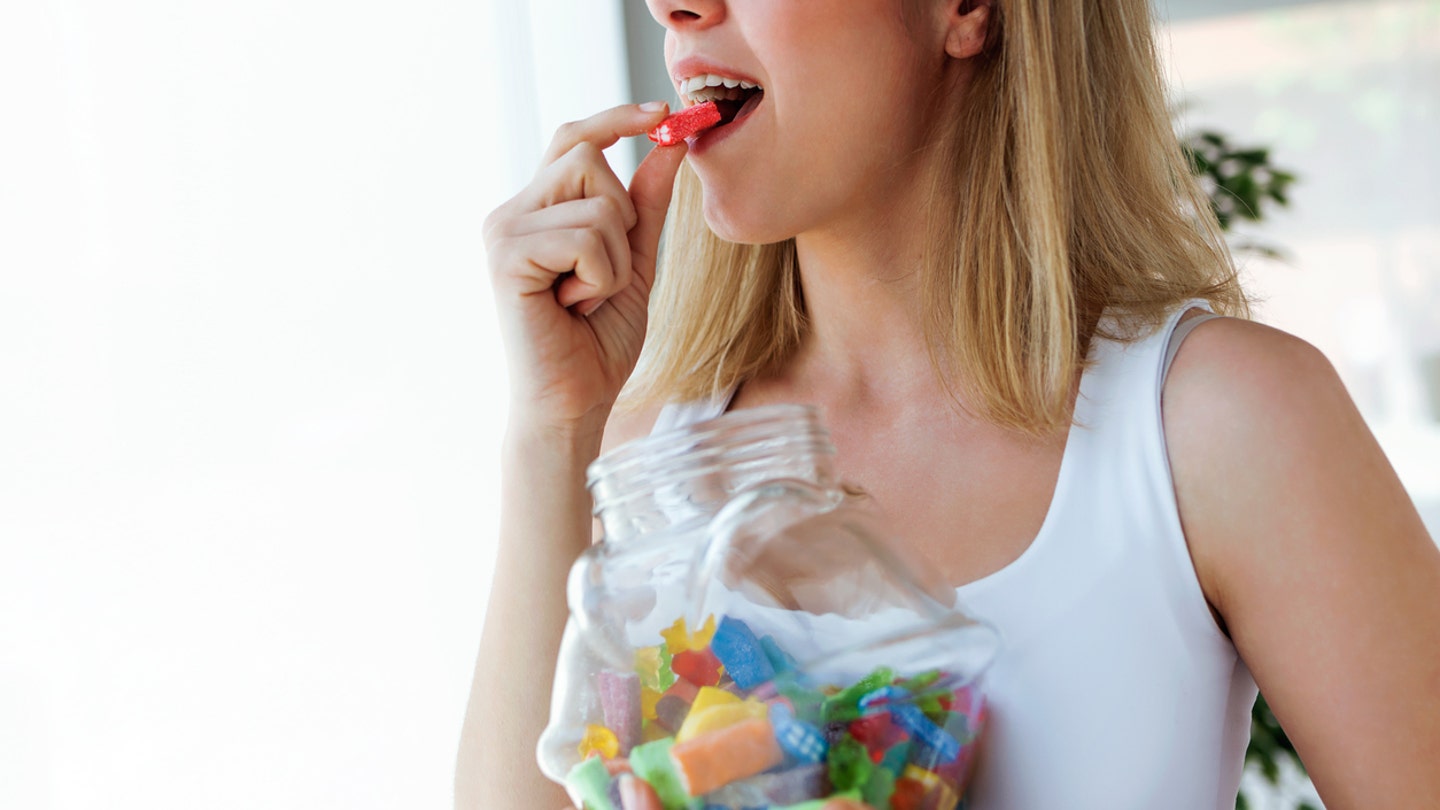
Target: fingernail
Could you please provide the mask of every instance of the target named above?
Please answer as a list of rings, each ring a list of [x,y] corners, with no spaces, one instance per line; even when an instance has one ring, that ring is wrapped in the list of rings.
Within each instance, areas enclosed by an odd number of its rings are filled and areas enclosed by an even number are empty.
[[[666,102],[662,101],[651,101],[639,105],[640,110],[650,113],[662,111],[668,106]]]

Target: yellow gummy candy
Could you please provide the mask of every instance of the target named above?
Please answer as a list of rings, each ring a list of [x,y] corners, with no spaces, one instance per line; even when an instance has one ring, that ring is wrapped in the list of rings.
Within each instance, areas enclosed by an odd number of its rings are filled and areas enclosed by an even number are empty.
[[[681,742],[752,719],[768,719],[768,706],[762,702],[751,700],[746,700],[700,708],[693,708],[686,718],[676,736],[676,741]]]
[[[672,654],[676,654],[690,650],[689,641],[690,637],[683,617],[681,617],[669,628],[660,632]]]
[[[593,725],[587,725],[586,730],[579,747],[579,753],[582,760],[587,758],[597,753],[604,759],[613,759],[619,755],[619,742],[617,736],[609,729],[603,726]]]
[[[700,630],[693,634],[691,638],[692,642],[692,649],[701,650],[708,648],[712,640],[716,630],[716,624],[714,615],[710,615],[706,620]]]
[[[665,639],[668,648],[672,655],[687,651],[697,651],[706,649],[712,640],[715,630],[715,620],[713,614],[706,619],[701,629],[693,634],[688,631],[686,623],[683,617],[679,618],[669,629],[661,631],[660,635]]]
[[[641,690],[641,699],[642,715],[645,720],[654,720],[657,716],[656,711],[656,707],[663,693],[659,691],[652,689],[647,686],[643,686]]]

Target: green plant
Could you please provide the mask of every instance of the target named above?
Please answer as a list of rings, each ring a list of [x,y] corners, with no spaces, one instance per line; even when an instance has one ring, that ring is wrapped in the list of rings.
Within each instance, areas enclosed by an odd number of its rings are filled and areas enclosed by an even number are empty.
[[[1212,208],[1222,229],[1231,239],[1231,251],[1255,253],[1273,258],[1285,258],[1278,248],[1251,241],[1235,239],[1233,227],[1238,219],[1259,223],[1273,205],[1289,206],[1288,188],[1296,181],[1295,175],[1272,166],[1268,148],[1236,148],[1221,134],[1211,131],[1201,131],[1181,137],[1181,145],[1194,173],[1209,196]],[[1246,769],[1253,767],[1272,787],[1279,787],[1285,762],[1291,764],[1303,775],[1306,767],[1261,694],[1252,709],[1251,739],[1245,755]],[[1237,810],[1249,810],[1249,800],[1242,792],[1236,799]],[[1294,810],[1319,810],[1312,803],[1301,800]]]
[[[1232,251],[1255,253],[1280,260],[1285,256],[1277,248],[1248,240],[1235,238],[1233,228],[1237,220],[1259,222],[1264,218],[1270,205],[1289,206],[1288,188],[1297,180],[1294,175],[1271,165],[1269,149],[1233,146],[1225,136],[1213,131],[1201,131],[1182,137],[1181,145],[1194,173],[1209,196],[1212,208],[1222,229],[1232,236]]]

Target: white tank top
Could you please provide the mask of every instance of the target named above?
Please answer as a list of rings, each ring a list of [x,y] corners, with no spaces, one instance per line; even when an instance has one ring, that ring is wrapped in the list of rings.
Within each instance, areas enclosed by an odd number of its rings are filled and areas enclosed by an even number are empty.
[[[956,590],[966,610],[999,628],[1005,648],[987,675],[991,717],[987,740],[963,808],[974,810],[1234,810],[1257,688],[1249,671],[1210,614],[1181,529],[1162,428],[1160,398],[1163,379],[1184,332],[1209,316],[1193,318],[1177,331],[1180,315],[1190,307],[1209,308],[1196,300],[1174,312],[1158,331],[1129,344],[1097,338],[1091,345],[1092,366],[1084,372],[1053,499],[1035,541],[1009,566]],[[730,396],[715,401],[669,405],[659,414],[654,433],[720,415],[727,409]]]

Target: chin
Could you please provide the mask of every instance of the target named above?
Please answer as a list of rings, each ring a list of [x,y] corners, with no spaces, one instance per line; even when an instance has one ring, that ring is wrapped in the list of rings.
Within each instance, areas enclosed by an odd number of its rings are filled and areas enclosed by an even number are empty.
[[[769,244],[783,241],[794,236],[795,232],[773,215],[774,208],[763,205],[752,199],[743,200],[737,205],[731,205],[712,196],[707,190],[704,196],[703,212],[706,223],[719,238],[732,243],[754,245]]]

